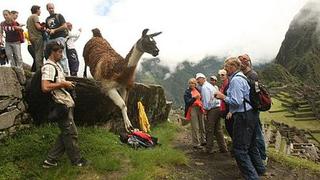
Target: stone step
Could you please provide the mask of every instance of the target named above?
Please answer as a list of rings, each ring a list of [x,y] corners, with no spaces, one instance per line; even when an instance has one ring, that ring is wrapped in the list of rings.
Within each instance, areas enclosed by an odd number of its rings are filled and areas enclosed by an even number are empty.
[[[275,94],[271,96],[274,98],[279,99],[282,97],[277,94]]]
[[[316,101],[315,104],[316,106],[320,107],[320,101]]]
[[[283,98],[278,99],[283,102],[288,104],[292,104],[293,103],[291,99]]]
[[[299,112],[311,112],[312,110],[313,109],[309,106],[310,107],[304,107],[302,108],[300,107],[296,110]]]
[[[288,110],[286,109],[279,109],[277,110],[270,110],[267,112],[272,113],[285,112]]]
[[[295,114],[286,114],[283,116],[288,117],[295,117]]]
[[[289,93],[281,91],[279,94],[280,95],[287,98],[291,98],[291,95]]]
[[[313,121],[318,119],[315,117],[306,117],[304,118],[294,118],[295,121]]]
[[[297,103],[300,105],[309,105],[308,101],[298,101]]]
[[[301,105],[300,103],[299,108],[306,108],[311,106],[309,104],[305,104]]]
[[[311,133],[320,133],[320,130],[310,130]]]
[[[282,103],[280,104],[284,107],[288,107],[286,108],[292,107],[292,104],[286,103]]]
[[[315,117],[314,113],[312,112],[303,112],[305,113],[294,112],[294,117],[298,118],[311,117]]]

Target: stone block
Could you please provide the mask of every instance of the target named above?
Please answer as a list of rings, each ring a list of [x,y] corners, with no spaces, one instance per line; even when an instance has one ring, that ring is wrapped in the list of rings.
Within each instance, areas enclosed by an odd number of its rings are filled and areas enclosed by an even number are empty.
[[[17,108],[21,111],[23,112],[26,111],[26,107],[23,101],[21,101],[17,104]]]
[[[282,138],[280,133],[278,130],[276,134],[275,148],[277,152],[280,150]]]
[[[24,70],[20,68],[14,67],[12,67],[12,69],[15,73],[18,80],[21,85],[25,85],[26,83],[26,78],[24,72]]]
[[[9,98],[5,98],[1,100],[0,101],[0,111],[4,110],[5,109],[9,106],[15,103],[16,102],[16,98],[11,98],[7,97]]]
[[[15,109],[15,110],[7,112],[4,113],[0,115],[0,130],[6,129],[14,125],[16,116],[21,113],[18,109]]]
[[[14,70],[10,67],[0,67],[0,97],[16,97],[20,99],[22,98],[22,91],[21,93],[22,87],[19,81],[18,82],[17,76]]]

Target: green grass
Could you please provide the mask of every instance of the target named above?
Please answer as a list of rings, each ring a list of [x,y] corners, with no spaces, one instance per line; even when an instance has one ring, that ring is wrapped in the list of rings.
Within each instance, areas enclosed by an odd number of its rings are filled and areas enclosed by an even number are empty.
[[[281,112],[273,113],[265,112],[261,112],[260,115],[261,119],[265,122],[270,123],[271,120],[274,120],[278,122],[282,122],[289,125],[290,126],[294,126],[300,129],[319,130],[320,128],[320,121],[315,120],[309,121],[295,121],[293,117],[285,117],[284,115],[289,113],[287,112]],[[273,104],[271,109],[272,111],[277,110],[283,109],[283,107],[281,105],[282,102],[280,100],[273,98]]]
[[[280,163],[284,166],[289,167],[293,169],[308,169],[317,173],[320,173],[320,164],[304,159],[293,156],[287,156],[282,153],[278,153],[274,148],[268,148],[268,155],[274,160]]]
[[[279,154],[276,152],[274,148],[268,148],[268,153],[269,157],[282,164],[291,168],[305,168],[309,169],[318,173],[320,173],[320,164],[307,160],[293,156],[286,156],[281,152],[283,149],[284,145],[282,143]],[[270,123],[271,120],[273,120],[287,124],[290,126],[294,126],[300,129],[320,130],[320,121],[295,121],[293,117],[285,117],[284,115],[289,113],[287,112],[281,112],[273,113],[265,112],[261,112],[260,115],[261,120],[266,123]],[[283,109],[282,105],[280,100],[273,98],[273,104],[271,110],[273,111]],[[316,134],[316,133],[312,134],[318,139],[316,140],[320,140],[320,133]]]
[[[92,162],[89,166],[82,168],[71,166],[69,161],[65,154],[59,162],[58,167],[50,169],[43,169],[40,165],[45,158],[50,147],[54,142],[56,137],[59,132],[58,128],[54,125],[47,125],[43,127],[24,130],[14,137],[6,139],[4,143],[0,145],[0,179],[93,179],[153,179],[157,177],[162,177],[167,175],[168,169],[176,165],[187,164],[187,159],[182,152],[174,149],[169,145],[175,134],[179,132],[179,128],[173,124],[165,123],[160,125],[153,130],[152,135],[157,136],[162,145],[151,149],[143,149],[135,150],[128,146],[120,143],[117,136],[103,129],[88,127],[79,128],[79,141],[82,154],[85,158]]]

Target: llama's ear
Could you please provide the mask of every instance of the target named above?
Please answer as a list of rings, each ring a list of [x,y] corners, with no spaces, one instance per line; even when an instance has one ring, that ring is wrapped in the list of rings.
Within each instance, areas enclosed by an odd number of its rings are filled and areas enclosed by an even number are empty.
[[[142,33],[142,37],[146,36],[148,31],[150,30],[147,28],[145,29],[144,29]]]
[[[163,32],[159,32],[155,33],[152,34],[148,36],[153,37],[154,37],[162,33]]]

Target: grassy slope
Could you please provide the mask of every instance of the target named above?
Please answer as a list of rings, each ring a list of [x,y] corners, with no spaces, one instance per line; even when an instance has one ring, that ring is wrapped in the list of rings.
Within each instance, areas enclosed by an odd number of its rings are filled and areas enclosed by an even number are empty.
[[[319,130],[320,128],[320,121],[294,121],[294,118],[283,116],[286,114],[288,114],[288,112],[279,112],[275,113],[263,112],[260,115],[262,121],[267,122],[265,123],[270,123],[271,120],[274,120],[278,122],[282,122],[291,126],[294,126],[301,129]],[[286,156],[283,154],[276,152],[274,148],[268,148],[268,153],[271,158],[282,164],[291,168],[306,168],[316,172],[320,172],[320,164],[293,156]],[[271,110],[276,111],[274,110],[279,110],[284,109],[281,105],[282,102],[278,100],[273,98],[273,104]],[[314,134],[319,141],[320,139],[320,134]]]
[[[117,136],[103,129],[95,128],[79,128],[79,137],[82,154],[92,162],[88,167],[82,168],[72,167],[69,162],[66,156],[62,158],[57,168],[46,170],[41,167],[41,163],[46,156],[47,151],[53,143],[59,131],[56,126],[52,125],[23,131],[13,138],[8,138],[4,144],[0,144],[0,179],[151,179],[167,177],[172,167],[176,165],[187,164],[187,159],[183,152],[171,148],[170,145],[175,133],[179,133],[179,127],[168,123],[160,125],[153,130],[152,134],[160,139],[161,146],[153,149],[145,149],[135,150],[125,145],[120,144]],[[269,149],[269,156],[289,167],[300,168],[308,168],[315,171],[320,172],[320,165],[312,162],[293,157],[287,156],[277,153],[273,149]],[[284,117],[285,112],[273,113],[265,112],[261,114],[261,119],[265,121],[276,120],[301,128],[320,129],[320,123],[317,121],[299,122],[293,121],[293,119]],[[272,110],[282,109],[280,101],[274,99]]]
[[[260,115],[261,119],[265,122],[270,123],[271,120],[274,120],[278,122],[282,122],[291,126],[294,126],[300,129],[306,129],[315,130],[319,130],[320,128],[320,121],[312,120],[314,121],[295,121],[294,118],[290,117],[285,117],[284,115],[289,113],[287,112],[280,112],[276,113],[262,112]],[[272,111],[284,109],[281,105],[282,102],[278,100],[273,98],[273,104],[271,109]],[[289,99],[288,99],[289,101],[291,100]]]
[[[0,179],[92,179],[117,179],[121,178],[126,179],[152,179],[155,177],[162,177],[166,176],[170,167],[179,164],[187,164],[187,159],[183,153],[170,147],[170,143],[178,129],[177,127],[167,123],[157,127],[152,134],[160,139],[161,146],[153,149],[145,149],[135,150],[128,146],[120,143],[117,136],[103,129],[95,128],[79,128],[79,140],[82,154],[92,163],[87,167],[83,168],[79,168],[71,166],[69,161],[65,155],[61,160],[58,167],[49,170],[41,168],[41,163],[46,156],[47,151],[53,143],[59,131],[57,127],[52,125],[47,125],[44,127],[31,129],[20,133],[16,137],[7,139],[5,143],[0,145]]]

